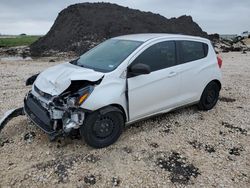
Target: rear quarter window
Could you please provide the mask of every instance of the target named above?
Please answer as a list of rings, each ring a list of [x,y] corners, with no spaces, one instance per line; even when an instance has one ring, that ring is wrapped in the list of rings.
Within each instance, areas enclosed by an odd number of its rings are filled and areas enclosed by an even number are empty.
[[[207,57],[208,53],[208,45],[204,43],[200,42],[192,41],[177,41],[178,51],[179,53],[180,63],[185,63],[198,60]]]

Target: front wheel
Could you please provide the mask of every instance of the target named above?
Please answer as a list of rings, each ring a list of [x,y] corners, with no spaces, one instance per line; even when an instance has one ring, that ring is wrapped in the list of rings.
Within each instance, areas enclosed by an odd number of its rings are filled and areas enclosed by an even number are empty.
[[[206,87],[203,92],[200,100],[198,106],[200,110],[209,110],[213,108],[216,104],[218,100],[219,96],[220,89],[217,83],[215,82],[210,82]]]
[[[122,112],[118,111],[120,110],[115,108],[113,110],[109,110],[106,112],[102,113],[98,111],[92,113],[87,116],[83,126],[80,129],[81,136],[82,136],[87,144],[95,148],[101,148],[106,147],[114,143],[120,136],[123,130],[124,125],[124,121],[123,117]]]

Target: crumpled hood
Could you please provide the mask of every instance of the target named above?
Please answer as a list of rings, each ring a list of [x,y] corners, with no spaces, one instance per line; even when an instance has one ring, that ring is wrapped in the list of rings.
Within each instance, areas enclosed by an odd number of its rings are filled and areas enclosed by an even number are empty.
[[[41,73],[40,73],[35,82],[36,87],[40,89],[40,90],[53,96],[55,95],[59,95],[60,94],[68,88],[73,80],[77,80],[96,81],[103,77],[104,73],[93,71],[95,70],[80,67],[69,63],[63,63],[49,68]]]

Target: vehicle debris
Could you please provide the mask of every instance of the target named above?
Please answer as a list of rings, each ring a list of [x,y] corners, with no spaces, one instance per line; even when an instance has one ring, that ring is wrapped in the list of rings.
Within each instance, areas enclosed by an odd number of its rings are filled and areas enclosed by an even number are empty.
[[[24,115],[23,107],[19,108],[18,108],[10,110],[5,113],[3,117],[0,121],[0,133],[1,131],[10,120],[18,116],[23,115]]]

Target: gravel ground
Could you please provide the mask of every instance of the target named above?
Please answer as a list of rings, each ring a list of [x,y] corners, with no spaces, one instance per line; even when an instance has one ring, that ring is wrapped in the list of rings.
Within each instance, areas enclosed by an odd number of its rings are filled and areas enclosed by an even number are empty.
[[[12,120],[0,134],[0,187],[113,187],[117,186],[122,187],[250,187],[250,99],[249,95],[250,81],[250,54],[232,53],[226,53],[222,55],[224,61],[223,66],[223,86],[218,104],[213,110],[206,112],[199,112],[195,106],[185,108],[132,125],[127,127],[120,139],[113,145],[107,148],[97,150],[89,147],[81,140],[66,138],[50,143],[47,136],[24,117],[19,117]],[[48,59],[43,59],[23,61],[8,61],[1,59],[0,64],[0,114],[11,108],[21,106],[24,95],[30,88],[23,86],[27,77],[59,62],[48,63]]]

